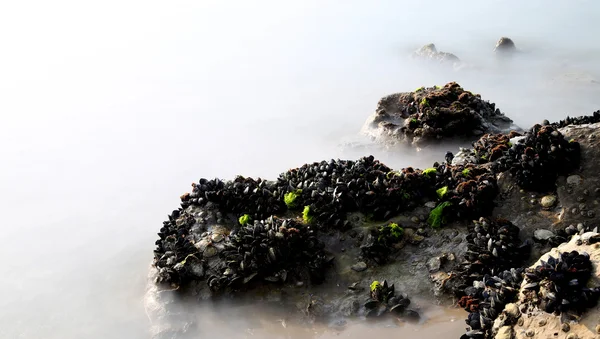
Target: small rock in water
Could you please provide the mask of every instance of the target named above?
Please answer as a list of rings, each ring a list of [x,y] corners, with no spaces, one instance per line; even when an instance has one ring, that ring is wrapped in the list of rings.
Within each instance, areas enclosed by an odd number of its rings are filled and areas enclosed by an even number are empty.
[[[548,196],[544,196],[541,200],[541,203],[540,203],[543,208],[549,208],[553,207],[556,203],[557,200],[555,196],[551,195],[546,195]]]
[[[548,230],[543,229],[539,229],[534,232],[534,236],[535,240],[542,241],[547,241],[554,236],[554,233]]]
[[[361,272],[367,269],[367,264],[364,262],[359,262],[351,266],[351,269],[357,272]]]

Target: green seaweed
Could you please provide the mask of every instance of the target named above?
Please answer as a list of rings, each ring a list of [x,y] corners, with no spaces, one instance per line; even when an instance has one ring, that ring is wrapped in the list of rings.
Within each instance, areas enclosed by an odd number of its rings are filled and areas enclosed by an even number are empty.
[[[468,169],[463,169],[462,174],[463,176],[468,177],[470,173],[470,170]]]
[[[440,203],[437,207],[433,209],[430,213],[427,221],[431,227],[436,228],[440,228],[441,226],[447,222],[446,218],[443,214],[445,208],[450,206],[453,204],[445,200],[445,202]]]
[[[370,284],[370,288],[371,292],[373,292],[378,289],[381,288],[382,285],[381,284],[379,281],[374,281]]]
[[[434,89],[441,89],[442,87],[438,85],[433,86],[436,88]]]
[[[429,106],[429,102],[428,102],[427,98],[423,98],[420,103],[423,106]]]
[[[251,218],[250,217],[248,214],[245,214],[238,218],[240,219],[238,220],[241,225],[244,226],[249,223]]]
[[[380,227],[379,232],[378,242],[385,243],[389,240],[393,243],[398,242],[402,237],[404,233],[404,229],[396,223],[390,223]]]
[[[418,88],[414,91],[416,92],[419,92],[424,90],[424,87],[422,86]]]
[[[305,205],[302,214],[303,221],[308,224],[311,224],[314,220],[314,216],[313,216],[309,205],[306,206]]]
[[[439,198],[441,199],[448,193],[448,189],[447,185],[436,190],[436,192]]]
[[[435,168],[429,168],[424,170],[423,169],[423,174],[426,175],[437,174],[437,169]]]
[[[297,207],[298,207],[297,201],[296,201],[302,192],[301,188],[296,190],[296,191],[289,192],[284,195],[284,201],[288,209],[293,209]]]
[[[569,143],[571,143],[575,142],[575,139],[571,139],[570,138]]]

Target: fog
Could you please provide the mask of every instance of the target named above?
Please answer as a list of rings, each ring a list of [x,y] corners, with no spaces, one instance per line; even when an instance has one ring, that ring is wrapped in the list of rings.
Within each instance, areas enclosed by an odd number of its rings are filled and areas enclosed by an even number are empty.
[[[491,101],[520,126],[527,127],[543,119],[558,120],[566,115],[588,114],[599,108],[600,47],[597,43],[599,4],[593,1],[312,1],[51,1],[6,1],[0,4],[0,160],[0,208],[4,220],[0,226],[0,338],[149,338],[149,324],[142,301],[156,234],[167,214],[178,206],[178,197],[201,177],[232,178],[237,174],[275,178],[278,173],[307,162],[335,158],[354,158],[371,153],[392,167],[431,165],[431,157],[381,149],[359,135],[360,127],[383,95],[454,81]],[[454,53],[471,67],[462,72],[417,64],[406,57],[413,50],[431,41],[442,51]],[[491,51],[500,36],[511,37],[523,54],[509,63],[499,64]],[[351,327],[340,336],[363,337],[365,329]],[[218,314],[202,308],[204,319],[215,319]]]

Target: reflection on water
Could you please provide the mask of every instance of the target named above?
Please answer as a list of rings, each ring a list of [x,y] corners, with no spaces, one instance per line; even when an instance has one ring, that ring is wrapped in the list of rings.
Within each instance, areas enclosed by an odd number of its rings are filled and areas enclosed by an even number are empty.
[[[233,178],[237,174],[274,178],[284,170],[312,161],[372,154],[392,167],[409,166],[428,167],[435,159],[431,150],[421,153],[383,150],[358,138],[361,148],[340,147],[346,140],[357,141],[356,135],[382,95],[455,80],[492,101],[519,125],[528,126],[545,118],[552,120],[597,109],[599,68],[596,42],[598,2],[582,1],[577,4],[534,1],[465,1],[459,5],[446,1],[195,1],[104,1],[96,3],[64,0],[51,1],[5,1],[0,7],[0,41],[0,113],[0,207],[2,211],[0,271],[0,338],[148,338],[150,326],[143,303],[148,265],[160,223],[177,204],[177,198],[201,177]],[[448,315],[433,316],[426,327],[374,328],[352,323],[341,333],[317,329],[317,335],[302,327],[284,327],[269,315],[251,333],[229,325],[234,319],[211,309],[189,311],[202,320],[205,333],[242,334],[255,337],[278,336],[355,337],[416,331],[420,337],[460,333],[461,321],[450,322]],[[404,53],[429,42],[460,57],[470,66],[459,72],[409,62]],[[506,34],[526,53],[514,63],[499,65],[491,55],[495,40]],[[254,312],[250,309],[234,318],[241,321]],[[442,153],[454,146],[447,144],[435,151]]]

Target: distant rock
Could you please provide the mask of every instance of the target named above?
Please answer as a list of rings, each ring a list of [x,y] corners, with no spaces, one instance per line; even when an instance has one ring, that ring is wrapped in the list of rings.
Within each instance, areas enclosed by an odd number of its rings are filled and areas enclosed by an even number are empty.
[[[460,59],[455,55],[451,53],[443,52],[439,52],[434,44],[430,43],[421,47],[413,53],[413,57],[421,60],[430,61],[446,64],[454,65],[460,63]]]
[[[517,50],[513,40],[507,37],[501,37],[497,42],[495,46],[494,51],[497,55],[504,56],[508,56],[514,54]]]

